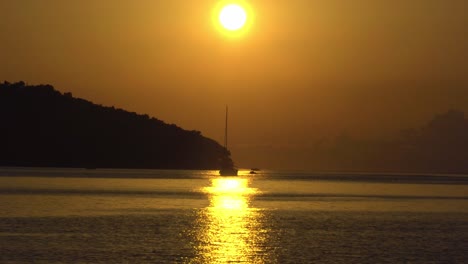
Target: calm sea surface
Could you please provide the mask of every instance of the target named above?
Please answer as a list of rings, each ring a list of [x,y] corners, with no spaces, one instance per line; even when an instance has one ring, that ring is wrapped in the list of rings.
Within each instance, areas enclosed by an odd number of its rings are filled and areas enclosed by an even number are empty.
[[[16,169],[0,168],[0,263],[7,263],[279,263],[468,263],[468,176],[458,175],[327,174],[292,172],[262,171],[255,175],[249,175],[245,170],[239,178],[218,177],[216,171],[97,170],[49,169]]]

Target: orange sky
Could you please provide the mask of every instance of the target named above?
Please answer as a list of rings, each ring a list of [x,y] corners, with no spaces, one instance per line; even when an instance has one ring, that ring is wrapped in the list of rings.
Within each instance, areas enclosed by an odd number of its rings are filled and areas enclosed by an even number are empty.
[[[255,13],[255,22],[246,36],[233,40],[219,33],[212,22],[211,11],[218,1],[212,0],[189,1],[185,0],[158,1],[154,0],[70,0],[20,0],[0,2],[0,80],[17,81],[22,80],[32,84],[46,83],[54,85],[58,90],[102,104],[148,114],[190,130],[200,130],[205,135],[222,142],[225,104],[230,105],[231,121],[230,142],[234,158],[240,166],[288,168],[293,166],[287,154],[291,148],[304,150],[320,138],[345,132],[358,137],[384,136],[404,128],[420,126],[435,114],[453,108],[468,110],[468,3],[464,0],[397,0],[319,1],[307,0],[249,1]],[[260,153],[267,146],[275,150]]]

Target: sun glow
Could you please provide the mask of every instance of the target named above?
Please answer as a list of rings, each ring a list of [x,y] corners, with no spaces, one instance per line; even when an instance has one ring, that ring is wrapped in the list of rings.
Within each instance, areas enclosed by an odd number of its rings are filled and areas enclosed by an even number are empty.
[[[221,10],[219,17],[219,20],[223,27],[227,29],[232,31],[241,29],[245,24],[247,20],[247,15],[245,11],[241,6],[235,4],[231,4],[226,6]]]
[[[212,17],[214,23],[220,32],[229,37],[237,37],[245,34],[250,28],[253,22],[253,13],[251,8],[249,4],[244,0],[226,0],[218,2],[214,9]]]

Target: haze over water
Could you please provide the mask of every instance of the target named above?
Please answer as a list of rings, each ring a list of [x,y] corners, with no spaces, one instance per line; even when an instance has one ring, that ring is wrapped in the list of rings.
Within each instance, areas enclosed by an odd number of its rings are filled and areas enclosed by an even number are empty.
[[[468,177],[461,175],[418,175],[324,174],[299,172],[262,171],[252,176],[242,170],[240,178],[218,177],[216,171],[89,170],[61,169],[0,169],[0,262],[26,263],[75,262],[110,263],[225,263],[230,262],[271,263],[464,263],[468,258]]]
[[[358,140],[385,141],[390,137],[398,137],[400,130],[420,129],[435,116],[453,109],[468,112],[468,21],[466,0],[433,1],[429,0],[395,1],[360,0],[304,1],[234,0],[251,7],[248,17],[254,19],[248,31],[239,39],[218,31],[220,25],[212,19],[213,9],[225,0],[172,1],[144,0],[136,1],[92,0],[69,1],[53,0],[29,1],[0,1],[0,35],[4,36],[0,42],[0,81],[24,81],[30,84],[51,84],[58,90],[96,103],[145,114],[190,130],[197,130],[219,142],[223,142],[224,106],[231,105],[230,147],[234,159],[240,166],[282,169],[301,169],[324,170],[331,166],[329,161],[321,159],[343,134]],[[372,162],[365,162],[358,170],[372,167]],[[334,171],[348,169],[332,165]],[[383,146],[383,152],[391,152],[388,146]]]
[[[137,1],[93,0],[0,1],[0,161],[0,263],[421,263],[468,263],[468,7],[467,0],[362,0],[358,1],[262,0],[141,0]],[[234,166],[270,168],[252,176],[245,170],[236,178],[220,178],[217,171],[107,170],[98,168],[163,168],[220,169],[234,173]],[[5,166],[75,167],[80,169],[9,168]],[[368,172],[364,173],[329,173],[335,171]]]

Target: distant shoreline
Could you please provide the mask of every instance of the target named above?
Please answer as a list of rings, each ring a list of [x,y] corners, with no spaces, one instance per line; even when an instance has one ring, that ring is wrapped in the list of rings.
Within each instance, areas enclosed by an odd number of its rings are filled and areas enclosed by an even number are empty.
[[[422,173],[383,173],[361,172],[325,172],[303,171],[273,170],[262,170],[260,174],[249,175],[249,169],[242,169],[239,178],[246,178],[254,180],[271,180],[320,181],[360,183],[366,182],[371,183],[410,184],[437,184],[460,185],[468,185],[468,175],[464,174],[444,174]],[[3,178],[72,178],[98,178],[135,179],[207,179],[220,177],[217,170],[188,170],[166,169],[97,169],[89,170],[84,168],[40,167],[0,167],[0,177]]]

